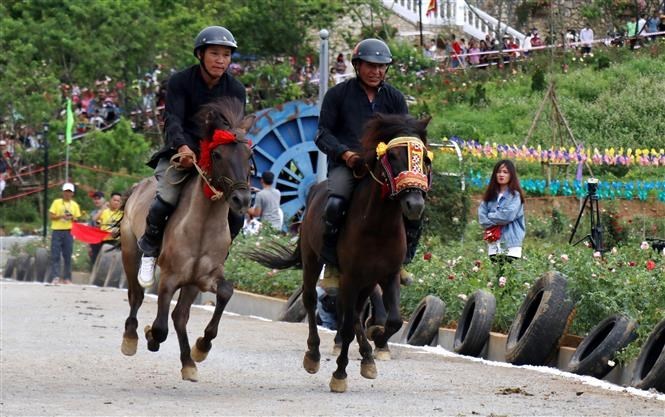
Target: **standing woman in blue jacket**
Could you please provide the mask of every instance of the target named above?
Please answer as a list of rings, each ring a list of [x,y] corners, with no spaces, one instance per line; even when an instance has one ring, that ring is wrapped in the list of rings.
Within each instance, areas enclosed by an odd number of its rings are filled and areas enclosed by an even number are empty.
[[[509,160],[501,160],[495,164],[489,184],[483,196],[483,200],[478,208],[479,223],[486,231],[494,226],[494,233],[485,233],[485,239],[488,244],[488,254],[492,262],[498,263],[511,262],[515,259],[522,258],[522,244],[525,234],[524,205],[524,193],[521,188],[514,164]]]

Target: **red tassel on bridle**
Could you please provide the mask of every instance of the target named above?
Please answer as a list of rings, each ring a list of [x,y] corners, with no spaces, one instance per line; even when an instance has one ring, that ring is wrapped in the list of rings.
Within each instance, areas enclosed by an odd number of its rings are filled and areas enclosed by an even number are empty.
[[[226,130],[215,130],[212,139],[202,139],[200,142],[200,157],[198,163],[201,168],[204,172],[209,173],[212,164],[210,154],[212,149],[220,145],[229,144],[236,141],[236,136],[233,132]]]

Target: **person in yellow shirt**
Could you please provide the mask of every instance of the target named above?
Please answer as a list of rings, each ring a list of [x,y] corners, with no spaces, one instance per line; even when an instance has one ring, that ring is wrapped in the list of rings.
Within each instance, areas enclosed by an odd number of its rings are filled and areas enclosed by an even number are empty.
[[[113,192],[108,203],[108,207],[102,210],[98,218],[97,222],[99,225],[101,230],[107,231],[112,233],[118,230],[120,221],[123,215],[123,211],[120,209],[122,205],[122,198],[121,194],[117,192]],[[108,236],[104,241],[112,241],[116,239],[112,236]]]
[[[72,183],[66,182],[62,187],[62,198],[55,199],[51,205],[49,210],[51,221],[52,234],[51,247],[51,283],[57,283],[70,284],[72,273],[71,263],[73,248],[73,238],[71,231],[73,221],[77,220],[81,215],[80,207],[73,199],[75,188]],[[61,271],[60,264],[61,256],[63,260],[64,268],[61,281],[59,277]]]

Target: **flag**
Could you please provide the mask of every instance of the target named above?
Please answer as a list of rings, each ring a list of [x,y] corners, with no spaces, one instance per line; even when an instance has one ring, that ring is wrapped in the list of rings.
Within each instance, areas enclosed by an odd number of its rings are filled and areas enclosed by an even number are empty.
[[[73,221],[72,226],[71,233],[74,238],[80,241],[85,243],[94,244],[101,243],[106,238],[110,236],[112,232],[105,231],[95,227],[86,225],[82,223],[74,222]]]
[[[74,118],[71,105],[71,99],[67,99],[66,120],[66,143],[67,145],[71,144],[72,140],[72,134],[74,123]]]
[[[429,3],[427,9],[426,14],[429,18],[430,14],[436,14],[437,10],[437,0],[429,0]]]

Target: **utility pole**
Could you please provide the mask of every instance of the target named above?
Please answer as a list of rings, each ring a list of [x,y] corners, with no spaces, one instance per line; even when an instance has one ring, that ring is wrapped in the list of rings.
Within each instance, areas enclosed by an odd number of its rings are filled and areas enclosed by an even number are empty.
[[[42,136],[42,146],[44,149],[44,159],[43,182],[43,239],[45,243],[47,236],[48,216],[49,205],[48,202],[48,174],[49,160],[48,151],[49,147],[48,138],[49,125],[46,121],[43,125]]]

